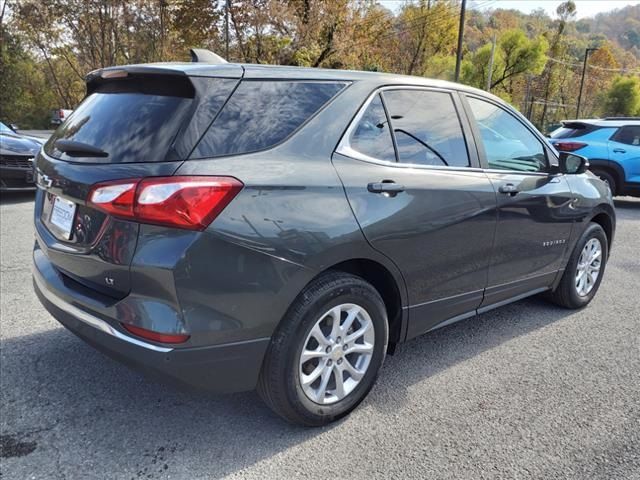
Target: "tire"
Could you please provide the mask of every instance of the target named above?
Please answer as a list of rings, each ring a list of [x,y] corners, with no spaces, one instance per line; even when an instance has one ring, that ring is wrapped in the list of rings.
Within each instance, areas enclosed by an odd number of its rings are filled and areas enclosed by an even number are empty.
[[[272,338],[264,360],[257,388],[259,395],[273,411],[291,423],[307,426],[322,426],[345,416],[358,406],[373,386],[385,357],[388,339],[388,324],[385,304],[376,289],[362,278],[341,272],[329,272],[312,281],[300,294],[291,306]],[[344,327],[349,318],[355,318],[346,332],[332,330],[334,318],[340,318],[338,325]],[[301,355],[304,350],[318,357],[303,362]],[[316,381],[303,383],[304,376],[308,380],[315,376],[319,368],[323,373]],[[354,336],[366,332],[346,346],[343,340]],[[328,384],[323,392],[321,386],[327,370]],[[343,391],[338,389],[338,371],[342,380]],[[370,350],[370,353],[346,353],[353,350]],[[350,370],[352,363],[361,370]],[[340,399],[340,392],[349,392]]]
[[[605,233],[601,226],[595,223],[590,223],[578,241],[570,257],[560,282],[555,291],[551,293],[550,298],[553,302],[560,306],[571,309],[578,309],[586,306],[594,297],[599,287],[603,277],[606,265],[608,254],[608,241]],[[599,268],[595,282],[591,282],[591,287],[585,294],[585,290],[579,292],[581,284],[578,283],[578,268],[582,260],[588,259],[588,255],[581,258],[587,244],[593,245],[595,241],[599,244],[601,250]]]
[[[605,170],[594,169],[592,171],[595,175],[606,183],[607,183],[611,191],[613,196],[617,196],[617,184],[614,175],[609,172]]]

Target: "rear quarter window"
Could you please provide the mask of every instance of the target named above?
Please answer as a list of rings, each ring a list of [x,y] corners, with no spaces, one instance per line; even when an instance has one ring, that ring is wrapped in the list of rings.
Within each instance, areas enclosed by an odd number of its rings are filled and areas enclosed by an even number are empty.
[[[193,152],[190,158],[205,158],[254,152],[272,147],[284,140],[309,119],[347,85],[343,82],[283,81],[264,81],[247,80],[242,81]]]

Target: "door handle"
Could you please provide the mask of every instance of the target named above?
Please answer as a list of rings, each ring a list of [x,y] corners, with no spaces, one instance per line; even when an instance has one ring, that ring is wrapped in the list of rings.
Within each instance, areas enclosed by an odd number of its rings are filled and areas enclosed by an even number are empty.
[[[612,152],[617,153],[626,153],[626,150],[621,148],[616,148],[612,150],[614,151]]]
[[[513,184],[511,183],[501,185],[498,189],[500,193],[507,194],[511,196],[515,196],[519,191],[517,187]]]
[[[405,187],[392,181],[384,181],[380,182],[369,183],[367,186],[367,190],[372,193],[383,193],[394,195],[404,191]]]

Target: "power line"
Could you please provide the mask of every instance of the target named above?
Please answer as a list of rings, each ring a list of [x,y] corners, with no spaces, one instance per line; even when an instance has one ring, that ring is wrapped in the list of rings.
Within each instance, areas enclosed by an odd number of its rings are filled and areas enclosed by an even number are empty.
[[[588,68],[604,71],[615,72],[619,73],[640,74],[640,70],[621,68],[616,69],[614,68],[609,68],[601,67],[593,65],[587,65],[587,69]],[[553,58],[548,56],[548,60],[552,61],[552,62],[576,68],[582,67],[581,64],[569,62],[558,59]]]

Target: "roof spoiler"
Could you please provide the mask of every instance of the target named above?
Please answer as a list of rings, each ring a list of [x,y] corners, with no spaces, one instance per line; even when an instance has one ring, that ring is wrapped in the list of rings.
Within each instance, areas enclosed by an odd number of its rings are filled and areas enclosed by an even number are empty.
[[[190,48],[191,62],[197,63],[220,64],[224,64],[228,63],[225,59],[211,51],[206,49],[196,48]]]

